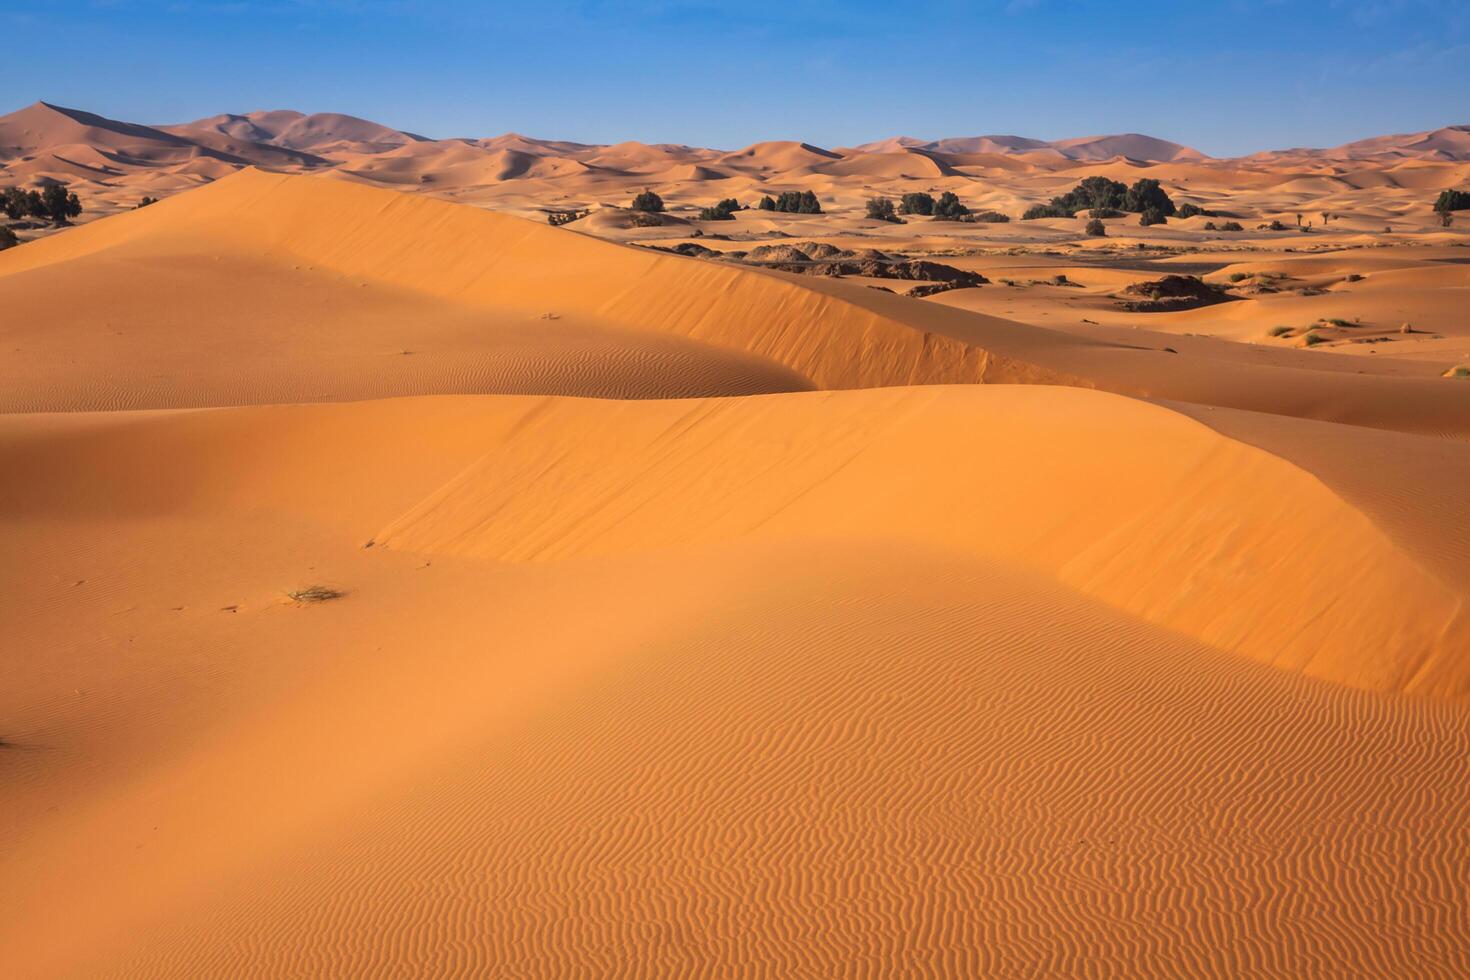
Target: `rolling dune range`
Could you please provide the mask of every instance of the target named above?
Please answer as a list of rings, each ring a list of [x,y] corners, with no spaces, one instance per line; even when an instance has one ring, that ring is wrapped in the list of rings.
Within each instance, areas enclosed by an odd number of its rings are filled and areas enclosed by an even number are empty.
[[[0,826],[0,962],[12,976],[447,975],[979,975],[1458,976],[1470,971],[1467,894],[1470,720],[1470,383],[1441,376],[1459,357],[1458,299],[1470,283],[1452,232],[1416,231],[1388,249],[1319,234],[1308,253],[1268,236],[1210,258],[1209,281],[1260,268],[1308,285],[1180,312],[1129,314],[1111,294],[1209,253],[1028,242],[962,249],[927,225],[870,230],[850,216],[739,216],[731,236],[882,246],[984,272],[990,284],[917,300],[838,280],[652,250],[692,236],[595,235],[365,183],[363,176],[269,159],[143,209],[105,217],[0,254],[0,610],[11,649],[0,707],[7,818]],[[409,157],[421,141],[284,117],[199,123],[233,156],[266,132],[280,153]],[[1384,324],[1405,308],[1423,331],[1360,345],[1349,326],[1319,350],[1265,335],[1274,319],[1349,316]],[[633,170],[646,147],[564,148],[560,159]],[[867,154],[1018,153],[1012,148],[896,144]],[[782,165],[828,168],[832,151],[782,147]],[[312,584],[342,593],[317,604],[287,595]],[[1084,166],[1110,146],[1050,151]]]

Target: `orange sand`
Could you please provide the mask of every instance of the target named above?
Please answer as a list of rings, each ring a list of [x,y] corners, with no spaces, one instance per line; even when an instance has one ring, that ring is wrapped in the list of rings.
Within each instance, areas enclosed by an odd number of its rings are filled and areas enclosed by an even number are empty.
[[[1009,317],[1001,284],[920,301],[835,282],[650,251],[356,181],[243,171],[194,191],[0,253],[0,610],[9,654],[0,695],[0,972],[13,977],[317,975],[848,975],[1461,976],[1470,971],[1470,612],[1470,384],[1438,377],[1432,358],[1367,358],[1185,333],[1275,295],[1170,315],[1148,327],[1061,312],[1119,287],[1111,270],[1076,271],[1085,300],[1039,288]],[[1361,295],[1387,307],[1461,281],[1403,256],[1379,255]],[[420,145],[357,126],[331,131],[273,118],[303,154],[329,138],[379,159]],[[825,151],[781,143],[747,156],[822,169]],[[693,150],[612,148],[629,167]],[[341,591],[331,602],[297,603],[287,593],[316,584]],[[1342,276],[1358,252],[1292,274]],[[242,122],[220,119],[220,138],[243,139]]]

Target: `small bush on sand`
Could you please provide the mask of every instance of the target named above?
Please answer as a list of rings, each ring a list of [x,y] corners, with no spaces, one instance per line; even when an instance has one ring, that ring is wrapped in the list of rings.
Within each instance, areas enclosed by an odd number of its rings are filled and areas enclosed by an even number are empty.
[[[1088,221],[1084,230],[1086,235],[1094,237],[1105,237],[1107,234],[1105,223],[1100,219],[1094,218]]]
[[[313,585],[305,588],[288,592],[288,597],[297,603],[316,603],[334,600],[344,596],[346,592],[331,587],[320,585]]]
[[[1302,338],[1303,345],[1309,347],[1317,345],[1326,342],[1326,339],[1314,331],[1308,331]]]
[[[876,197],[869,199],[866,203],[866,217],[870,219],[888,222],[895,222],[899,220],[897,216],[895,206],[892,200],[886,197]]]
[[[774,203],[774,210],[778,212],[810,214],[823,214],[819,201],[812,190],[805,191],[790,191],[781,193]]]
[[[1233,221],[1227,221],[1220,226],[1219,230],[1225,232],[1240,232],[1244,230],[1243,226],[1239,222]]]
[[[907,215],[918,215],[929,216],[934,214],[934,198],[930,194],[922,192],[913,192],[902,195],[900,206],[900,213]]]
[[[981,223],[1009,223],[1011,219],[1008,215],[995,211],[984,211],[973,214],[974,221]]]
[[[733,220],[733,214],[740,209],[739,203],[735,198],[720,200],[714,206],[702,208],[699,214],[699,220],[709,221],[718,220]]]
[[[0,226],[0,251],[13,247],[19,244],[19,240],[13,230],[8,227]]]
[[[1071,211],[1066,208],[1053,204],[1037,204],[1027,209],[1021,216],[1021,220],[1033,220],[1047,218],[1068,218],[1073,216]]]
[[[1445,189],[1439,196],[1434,205],[1434,210],[1438,212],[1449,212],[1463,210],[1470,210],[1470,191],[1463,191],[1451,189]]]
[[[1275,338],[1290,335],[1293,331],[1292,327],[1285,325],[1272,326],[1268,332],[1268,336]]]
[[[969,215],[969,210],[953,192],[944,191],[934,205],[933,216],[936,220],[958,221]]]
[[[1156,209],[1164,217],[1173,216],[1176,212],[1175,205],[1161,186],[1159,180],[1150,178],[1141,178],[1128,189],[1123,206],[1124,211],[1146,213],[1151,209]]]
[[[630,206],[632,210],[647,213],[656,213],[664,211],[665,207],[662,198],[652,190],[646,189],[634,198]]]
[[[1215,217],[1219,216],[1215,212],[1202,208],[1192,203],[1186,203],[1178,208],[1177,216],[1181,218],[1187,218],[1195,216]]]
[[[1142,211],[1139,222],[1140,225],[1145,227],[1167,223],[1167,217],[1163,210],[1155,206],[1150,206]]]

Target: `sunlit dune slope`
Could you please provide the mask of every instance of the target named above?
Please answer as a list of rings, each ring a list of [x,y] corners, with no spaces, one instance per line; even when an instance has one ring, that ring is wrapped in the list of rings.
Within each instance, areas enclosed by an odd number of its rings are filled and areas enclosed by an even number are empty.
[[[1350,452],[1355,429],[1216,410],[1208,425],[1168,408],[1072,388],[952,386],[662,402],[466,396],[183,412],[0,417],[0,610],[14,639],[48,655],[16,662],[0,694],[9,807],[0,945],[10,975],[856,975],[1058,974],[1455,976],[1470,967],[1461,871],[1470,851],[1470,741],[1461,706],[1384,691],[1464,697],[1463,622],[1465,519],[1384,493],[1406,470],[1350,477],[1289,452],[1303,425]],[[1370,460],[1388,444],[1403,466],[1464,472],[1459,443],[1371,431]],[[300,607],[281,593],[317,581],[343,589],[343,599]],[[1451,543],[1426,556],[1419,519]]]

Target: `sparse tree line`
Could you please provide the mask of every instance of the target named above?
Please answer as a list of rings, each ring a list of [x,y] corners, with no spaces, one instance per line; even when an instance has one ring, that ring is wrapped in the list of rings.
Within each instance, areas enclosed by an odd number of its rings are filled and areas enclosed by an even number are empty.
[[[0,208],[11,221],[31,217],[52,221],[58,225],[64,224],[71,218],[79,216],[82,211],[81,203],[76,193],[69,193],[65,185],[57,183],[46,184],[42,191],[27,191],[17,187],[6,188],[0,195]]]
[[[68,192],[65,184],[49,183],[40,191],[9,187],[0,192],[0,212],[7,218],[14,221],[31,218],[51,221],[59,226],[80,215],[82,208],[80,200],[75,193]],[[7,226],[0,226],[0,251],[17,245],[20,241],[14,230]]]
[[[821,204],[812,190],[782,192],[775,199],[766,194],[758,204],[758,209],[762,210],[789,213],[814,214],[823,214]]]
[[[790,213],[811,214],[823,214],[821,205],[813,190],[783,192],[774,198],[768,195],[761,198],[757,205],[758,210]],[[734,213],[750,208],[732,197],[718,201],[712,206],[702,208],[698,214],[698,219],[704,221],[733,220]],[[646,189],[634,197],[630,205],[630,210],[651,214],[662,213],[666,208],[661,197],[654,191]]]
[[[1072,191],[1053,198],[1050,203],[1034,205],[1023,213],[1022,220],[1033,220],[1042,218],[1075,217],[1079,211],[1088,211],[1091,219],[1099,221],[1107,217],[1118,217],[1129,212],[1139,214],[1141,226],[1166,223],[1168,217],[1179,215],[1183,217],[1209,213],[1194,205],[1187,205],[1188,213],[1181,213],[1157,179],[1141,178],[1131,186],[1100,176],[1084,178]]]
[[[902,195],[896,208],[891,198],[877,197],[867,200],[866,215],[869,219],[902,223],[900,215],[913,216],[928,216],[935,220],[996,223],[1009,222],[1009,217],[996,211],[972,212],[954,192],[945,191],[937,199],[927,192],[912,192]]]

